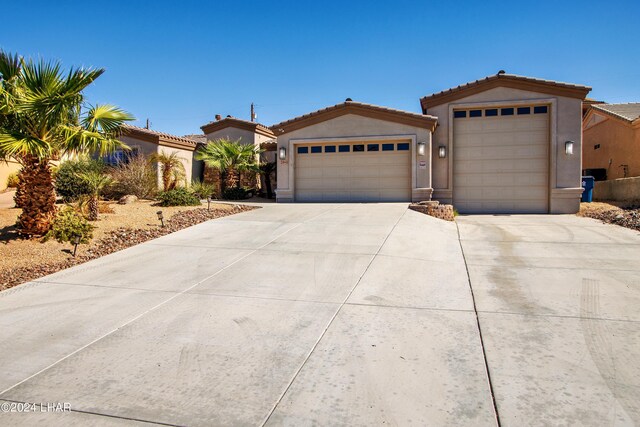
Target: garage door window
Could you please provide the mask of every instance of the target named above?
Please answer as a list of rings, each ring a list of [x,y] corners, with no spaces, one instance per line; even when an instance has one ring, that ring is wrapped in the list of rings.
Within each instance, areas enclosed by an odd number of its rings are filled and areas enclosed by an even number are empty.
[[[339,148],[339,152],[350,152],[350,145],[340,145]]]
[[[393,151],[394,149],[394,144],[382,144],[382,151]]]
[[[356,152],[364,152],[364,145],[362,144],[356,144],[358,145],[353,145],[353,151]]]
[[[454,118],[466,118],[467,112],[465,111],[454,111]]]
[[[329,146],[325,146],[325,153],[335,153],[336,151],[336,146],[332,145],[327,145]]]
[[[517,114],[520,115],[525,115],[530,114],[530,107],[518,107],[517,110]]]
[[[489,109],[485,110],[485,116],[488,117],[497,116],[498,114],[498,110],[496,109]]]
[[[321,153],[322,151],[322,146],[312,146],[311,149],[311,153]]]
[[[501,111],[501,115],[504,116],[510,116],[514,115],[514,108],[502,108]]]
[[[482,115],[482,110],[470,110],[469,113],[469,117],[481,117]]]
[[[546,114],[548,110],[547,106],[535,106],[534,109],[534,114]]]
[[[408,151],[409,149],[409,143],[398,143],[397,146],[397,150],[400,151]]]
[[[300,154],[307,154],[309,149],[308,147],[298,147],[297,149],[297,153]]]
[[[368,144],[367,147],[367,151],[379,151],[379,144]]]

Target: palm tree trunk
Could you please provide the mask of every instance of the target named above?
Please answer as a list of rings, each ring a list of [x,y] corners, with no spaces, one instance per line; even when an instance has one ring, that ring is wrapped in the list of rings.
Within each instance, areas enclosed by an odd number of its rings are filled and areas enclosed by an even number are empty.
[[[26,158],[19,175],[23,191],[20,196],[19,200],[22,210],[17,223],[21,233],[28,236],[41,236],[48,232],[56,212],[55,199],[55,193],[52,175],[48,159],[40,159],[31,158]]]
[[[16,192],[14,196],[14,201],[16,209],[17,208],[21,208],[25,204],[25,200],[27,196],[25,190],[25,186],[22,177],[22,175],[19,171],[18,176],[18,183],[16,187]]]
[[[225,183],[225,188],[241,187],[240,186],[240,182],[237,171],[233,168],[229,168],[226,172]]]
[[[171,184],[171,170],[165,164],[163,167],[162,177],[163,179],[163,190],[166,191],[170,190]]]
[[[96,221],[98,220],[99,208],[99,203],[97,195],[91,195],[89,199],[88,206],[88,220],[91,221]]]
[[[271,180],[271,175],[272,174],[268,173],[264,175],[266,190],[268,199],[272,199],[273,194]]]

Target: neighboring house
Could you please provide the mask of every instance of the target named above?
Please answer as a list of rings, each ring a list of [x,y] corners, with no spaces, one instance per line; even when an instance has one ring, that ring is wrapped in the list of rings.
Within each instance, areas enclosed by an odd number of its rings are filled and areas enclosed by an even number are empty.
[[[574,213],[578,211],[581,193],[581,131],[582,103],[591,87],[513,75],[502,73],[421,98],[422,114],[348,101],[273,125],[271,129],[276,136],[279,154],[277,200],[281,202],[368,202],[437,200],[454,205],[461,213]]]
[[[1,192],[7,189],[7,182],[8,178],[11,174],[16,173],[19,171],[21,167],[19,163],[13,160],[4,161],[0,160],[0,192]]]
[[[583,121],[583,169],[585,174],[594,175],[600,180],[640,176],[640,103],[627,103],[623,104],[597,104],[591,105]]]
[[[228,116],[222,119],[221,115],[216,115],[215,120],[202,126],[201,128],[205,135],[206,141],[211,141],[219,139],[239,140],[241,144],[249,144],[257,146],[264,150],[259,159],[262,162],[272,162],[276,161],[276,145],[275,136],[271,129],[266,126],[259,123]],[[204,177],[205,181],[214,183],[220,192],[220,176],[219,172],[204,165]],[[260,182],[259,186],[254,177],[248,175],[244,175],[241,184],[244,186],[256,187],[255,186],[263,187],[264,182]]]
[[[119,150],[105,157],[105,162],[113,164],[125,159],[127,155],[141,153],[149,157],[151,154],[163,152],[169,154],[176,152],[181,159],[185,169],[186,175],[186,184],[189,185],[193,179],[201,179],[202,173],[202,163],[198,161],[194,161],[194,153],[197,147],[197,141],[191,138],[181,137],[149,129],[126,125],[123,134],[119,139],[130,147],[132,151],[124,150]],[[158,186],[162,185],[161,171],[159,168],[158,173]]]

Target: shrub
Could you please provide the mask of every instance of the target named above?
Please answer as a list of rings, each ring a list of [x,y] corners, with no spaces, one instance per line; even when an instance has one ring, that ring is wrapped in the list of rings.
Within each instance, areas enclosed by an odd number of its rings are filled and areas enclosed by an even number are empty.
[[[93,231],[94,227],[79,213],[70,207],[66,207],[57,213],[50,230],[44,237],[44,242],[52,238],[61,243],[67,242],[74,243],[75,237],[80,237],[80,243],[84,244],[88,244],[93,237]]]
[[[190,189],[193,193],[195,195],[201,199],[205,199],[210,196],[214,196],[216,189],[215,184],[207,183],[197,180],[192,181]]]
[[[158,179],[156,170],[142,154],[136,154],[127,158],[126,162],[121,162],[114,167],[110,168],[109,173],[115,182],[108,188],[103,191],[104,196],[113,199],[118,199],[123,196],[128,195],[134,195],[141,199],[153,199],[158,189]]]
[[[201,204],[200,199],[190,191],[187,189],[181,188],[177,188],[172,190],[160,192],[157,197],[160,203],[158,204],[161,206],[196,206]]]
[[[6,184],[8,188],[16,188],[18,185],[19,181],[18,174],[15,172],[8,175]]]
[[[54,173],[56,193],[62,197],[65,202],[69,202],[76,201],[80,196],[89,195],[92,193],[90,186],[82,180],[78,179],[78,174],[91,173],[102,174],[105,170],[105,164],[100,160],[92,159],[88,157],[79,157],[81,158],[65,161],[60,164]]]
[[[250,194],[253,194],[254,189],[250,189],[238,187],[231,187],[223,190],[222,193],[222,198],[226,200],[241,200],[250,197]]]

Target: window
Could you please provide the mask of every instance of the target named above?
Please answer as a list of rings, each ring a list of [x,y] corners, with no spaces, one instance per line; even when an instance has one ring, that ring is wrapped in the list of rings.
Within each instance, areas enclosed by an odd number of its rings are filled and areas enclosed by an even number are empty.
[[[465,118],[467,114],[466,113],[468,112],[464,111],[454,111],[454,118]]]
[[[311,153],[321,153],[322,151],[322,146],[312,146],[311,149]]]
[[[504,116],[509,116],[514,115],[514,108],[502,108],[501,111],[501,115]]]
[[[548,111],[548,107],[546,106],[535,106],[534,109],[534,114],[546,114]]]
[[[325,147],[325,153],[335,153],[336,151],[336,146],[332,145],[328,145],[326,146]]]
[[[101,158],[107,165],[111,166],[115,166],[121,163],[129,163],[132,157],[134,157],[138,155],[140,151],[140,147],[133,146],[135,147],[131,147],[131,150],[117,150],[112,153]]]
[[[497,116],[498,114],[498,110],[496,109],[489,109],[485,110],[485,116],[488,117]]]
[[[517,114],[520,115],[526,115],[530,114],[531,110],[531,108],[529,107],[518,107],[517,110]]]
[[[307,154],[309,149],[309,148],[305,146],[306,147],[297,147],[297,153],[300,154]]]
[[[382,151],[393,151],[394,149],[394,144],[390,144],[388,143],[386,144],[382,144]]]
[[[339,151],[340,152],[350,152],[350,145],[341,145],[338,147]]]
[[[408,151],[409,149],[409,143],[398,143],[397,146],[397,150],[400,151]]]
[[[481,117],[482,115],[482,110],[470,110],[469,113],[469,117]]]
[[[379,151],[379,144],[367,144],[367,151]]]
[[[599,144],[595,144],[594,146],[594,150],[596,150],[600,148],[602,146]]]
[[[353,145],[353,151],[356,152],[363,152],[364,150],[364,145],[362,144],[355,144],[357,145]]]

